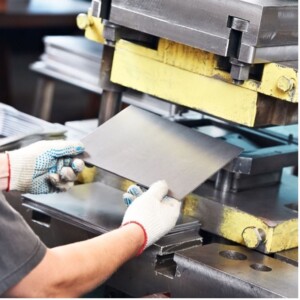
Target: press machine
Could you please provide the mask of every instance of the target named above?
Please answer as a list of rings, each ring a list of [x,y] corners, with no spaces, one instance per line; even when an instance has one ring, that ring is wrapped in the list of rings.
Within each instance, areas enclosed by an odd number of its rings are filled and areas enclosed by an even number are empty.
[[[195,126],[213,126],[227,131],[223,137],[232,143],[244,146],[245,150],[241,156],[223,170],[219,172],[214,180],[216,191],[234,191],[247,190],[280,182],[282,168],[297,165],[297,144],[291,135],[281,139],[270,135],[271,131],[266,129],[252,130],[248,127],[294,124],[298,122],[298,90],[297,73],[298,51],[298,1],[213,1],[205,2],[197,0],[179,1],[161,1],[117,0],[105,1],[93,0],[88,15],[82,14],[77,17],[77,25],[84,30],[87,38],[104,44],[104,52],[102,62],[101,84],[105,91],[102,98],[102,114],[99,119],[100,124],[118,111],[123,87],[131,88],[154,96],[177,105],[178,110],[183,108],[195,110],[216,118],[201,120]],[[288,242],[288,248],[297,246],[295,235],[295,243]],[[225,124],[216,119],[230,121]],[[190,121],[180,121],[192,126]],[[240,238],[234,238],[240,243]]]
[[[298,2],[277,0],[213,0],[209,1],[191,0],[93,0],[87,14],[80,14],[77,19],[78,28],[84,29],[87,39],[104,44],[101,66],[100,84],[103,89],[99,119],[100,125],[119,112],[122,100],[122,92],[128,88],[150,95],[161,101],[166,101],[174,105],[174,114],[170,117],[174,121],[243,148],[242,154],[227,165],[185,198],[180,221],[174,232],[156,243],[143,254],[124,265],[107,283],[130,296],[138,297],[158,293],[175,297],[298,297],[298,179],[296,175],[298,162],[298,136],[297,129],[298,115],[298,83],[297,79],[298,41]],[[77,187],[57,200],[50,196],[43,198],[25,194],[24,205],[32,211],[31,217],[24,211],[25,216],[34,229],[49,243],[66,243],[108,231],[119,225],[124,209],[119,207],[119,198],[128,182],[101,171],[98,182]],[[73,204],[74,197],[83,198],[95,209],[87,214],[79,203]],[[46,224],[52,217],[51,235],[36,224]],[[184,117],[188,111],[198,111],[202,116],[194,119]],[[110,200],[98,196],[111,194]]]
[[[135,89],[158,97],[176,104],[193,109],[230,121],[251,127],[272,124],[281,125],[297,122],[297,84],[298,34],[297,22],[298,18],[298,1],[210,1],[206,3],[202,1],[190,0],[183,3],[179,1],[115,1],[92,1],[88,15],[78,15],[78,27],[85,29],[86,38],[103,43],[113,49],[109,57],[104,53],[103,63],[111,60],[112,67],[109,79],[115,84]]]
[[[127,87],[175,104],[174,120],[244,148],[243,153],[185,199],[184,214],[198,218],[203,230],[260,252],[277,257],[284,251],[297,254],[298,240],[298,207],[297,184],[298,147],[297,126],[286,126],[284,135],[276,131],[275,125],[298,124],[298,1],[250,0],[228,1],[170,0],[93,0],[87,14],[80,14],[77,19],[78,28],[84,29],[88,39],[104,44],[102,63],[101,83],[104,90],[98,123],[103,123],[119,110],[122,91]],[[179,116],[186,110],[200,111],[205,117],[199,120],[185,120]],[[292,166],[294,170],[287,175],[286,168]]]

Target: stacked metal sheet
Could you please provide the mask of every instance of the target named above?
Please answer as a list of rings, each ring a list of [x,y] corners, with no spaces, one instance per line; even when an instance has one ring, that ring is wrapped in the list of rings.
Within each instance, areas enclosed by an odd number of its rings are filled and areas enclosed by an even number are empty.
[[[66,130],[64,126],[59,124],[53,124],[48,122],[19,111],[12,107],[1,103],[0,104],[0,152],[12,147],[21,141],[35,137],[40,139],[53,137],[58,138],[63,136]]]
[[[45,50],[44,54],[41,56],[41,60],[45,65],[46,67],[55,71],[81,80],[88,83],[99,85],[100,71],[100,65],[103,46],[88,40],[80,36],[48,36],[44,38]]]

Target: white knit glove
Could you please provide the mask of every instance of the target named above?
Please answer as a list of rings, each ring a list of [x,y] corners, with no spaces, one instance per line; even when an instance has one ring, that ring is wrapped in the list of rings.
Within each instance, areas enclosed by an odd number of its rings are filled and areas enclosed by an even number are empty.
[[[35,194],[39,194],[59,191],[68,189],[73,185],[76,178],[76,174],[84,169],[84,162],[79,159],[73,159],[74,156],[84,152],[84,147],[82,143],[78,141],[73,142],[71,141],[56,140],[54,141],[40,141],[23,148],[17,150],[6,152],[8,156],[10,168],[10,174],[8,190],[18,190],[22,192],[27,192]]]
[[[144,249],[151,245],[170,231],[175,225],[180,213],[181,202],[171,197],[166,197],[168,191],[168,187],[166,181],[158,181],[152,185],[144,194],[138,186],[131,186],[123,196],[125,203],[130,204],[123,218],[122,225],[133,223],[138,224],[143,229],[145,237],[145,242],[138,254],[142,253]]]

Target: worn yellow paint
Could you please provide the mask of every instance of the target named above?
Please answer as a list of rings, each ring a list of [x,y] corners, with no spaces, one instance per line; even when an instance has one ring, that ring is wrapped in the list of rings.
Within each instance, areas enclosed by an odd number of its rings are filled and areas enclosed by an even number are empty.
[[[162,39],[160,39],[157,49],[151,49],[120,39],[116,44],[111,81],[166,100],[187,107],[231,121],[248,126],[254,126],[256,117],[258,113],[258,100],[259,94],[265,94],[283,100],[298,102],[297,91],[297,82],[290,91],[284,92],[278,88],[278,80],[283,76],[293,79],[297,74],[295,70],[273,64],[266,64],[262,82],[257,82],[250,79],[240,86],[232,84],[230,76],[227,72],[217,69],[217,63],[215,55],[204,51]]]
[[[170,41],[161,38],[159,41],[157,50],[150,49],[121,39],[116,46],[116,50],[128,51],[138,56],[142,56],[149,59],[162,62],[161,69],[164,65],[168,66],[172,66],[189,72],[208,77],[212,80],[220,80],[227,83],[221,93],[231,93],[229,86],[234,86],[230,74],[217,68],[217,58],[214,54]],[[292,68],[285,67],[275,63],[265,64],[261,83],[254,80],[249,80],[239,87],[274,97],[278,99],[293,102],[298,102],[298,94],[297,71]],[[284,92],[277,87],[277,81],[283,76],[289,78],[295,82],[292,90]],[[114,63],[116,64],[120,62],[119,61]],[[134,61],[129,62],[134,64]]]
[[[281,251],[287,249],[293,248],[298,246],[298,219],[294,219],[280,222],[269,225],[267,221],[258,217],[249,214],[230,207],[225,207],[224,211],[222,223],[220,227],[220,234],[224,237],[239,243],[241,244],[245,244],[242,235],[244,229],[248,227],[255,227],[263,230],[266,236],[264,241],[266,253],[271,253]]]
[[[157,50],[163,58],[164,63],[188,70],[188,71],[215,78],[225,81],[229,84],[232,84],[232,80],[230,74],[217,68],[217,59],[214,54],[170,41],[161,39]],[[261,82],[253,80],[249,80],[244,83],[242,87],[283,100],[294,102],[298,102],[298,93],[297,72],[295,69],[275,63],[269,63],[264,65],[263,75]],[[277,84],[281,77],[285,77],[294,82],[294,86],[290,91],[284,92],[277,87]]]
[[[120,182],[120,189],[125,192],[126,192],[128,188],[132,185],[137,184],[134,182],[126,179],[122,179]]]
[[[211,53],[207,52],[194,48],[185,45],[162,39],[159,42],[157,52],[162,61],[166,64],[195,73],[207,76],[213,76],[216,64],[215,55]],[[226,79],[226,75],[228,75],[228,80],[231,80],[229,75],[224,72],[224,79]]]
[[[85,29],[85,37],[90,40],[103,44],[105,43],[105,41],[103,37],[103,25],[101,19],[92,16],[90,11],[89,10],[88,15],[89,24]]]
[[[85,167],[82,172],[80,172],[77,176],[77,182],[82,183],[90,183],[94,181],[96,176],[96,167]]]
[[[213,232],[227,239],[246,246],[254,246],[257,242],[257,237],[254,235],[247,235],[247,244],[244,239],[243,233],[246,228],[253,227],[261,230],[264,234],[260,247],[266,253],[273,253],[297,247],[298,245],[298,219],[292,219],[284,221],[272,222],[235,208],[212,201],[205,197],[193,194],[189,194],[184,200],[182,210],[183,214],[189,216],[199,219],[200,223],[204,222],[202,226],[208,230],[208,224],[205,224],[205,217],[207,209],[213,210],[215,204],[216,212]]]
[[[278,225],[273,229],[272,242],[269,246],[270,252],[276,252],[281,250],[288,249],[296,247],[298,247],[298,219],[291,219],[293,220],[286,221]]]
[[[257,91],[264,94],[269,95],[278,99],[284,100],[295,103],[298,103],[298,82],[297,77],[298,75],[296,70],[292,68],[280,65],[276,63],[268,63],[270,64],[265,64],[264,68],[263,77],[261,83],[257,89]],[[283,91],[278,88],[278,82],[282,77],[286,77],[288,79],[293,82],[293,88],[287,91]],[[246,83],[245,87],[248,87]]]
[[[257,93],[235,85],[228,85],[226,82],[218,80],[211,80],[211,78],[165,64],[160,58],[160,54],[156,55],[156,51],[139,46],[132,47],[127,47],[130,42],[122,41],[116,48],[113,65],[111,80],[116,83],[162,98],[175,103],[208,113],[212,112],[215,116],[249,126],[254,125],[257,108]],[[120,46],[125,44],[125,47]]]
[[[224,81],[231,85],[233,83],[229,73],[218,69],[217,66],[217,56],[211,53],[185,45],[161,38],[159,41],[157,50],[150,49],[122,40],[117,43],[117,48],[126,46],[127,50],[138,55],[142,55],[147,57],[150,59],[159,60],[166,64],[195,73],[210,77],[216,79]],[[298,89],[297,72],[294,68],[286,67],[276,63],[269,63],[265,65],[261,82],[253,80],[249,80],[244,83],[242,87],[283,100],[293,102],[298,102]],[[86,28],[85,35],[87,38],[100,43],[104,43],[103,34],[103,25],[100,19],[92,16],[90,10],[88,15],[91,25]],[[294,86],[292,90],[284,92],[277,88],[277,83],[281,76],[285,76],[295,82]]]
[[[157,49],[152,49],[121,39],[116,44],[111,80],[116,83],[159,97],[171,102],[207,113],[234,122],[251,127],[255,125],[255,119],[258,114],[257,110],[259,93],[278,99],[296,103],[298,99],[298,90],[297,71],[292,68],[282,66],[275,63],[265,64],[261,82],[249,79],[239,86],[232,83],[232,79],[229,73],[218,68],[216,55],[188,46],[164,39],[159,40]],[[103,34],[103,25],[100,19],[92,17],[89,11],[88,17],[90,25],[85,29],[85,36],[93,41],[104,43]],[[278,81],[283,77],[288,78],[293,84],[291,89],[284,91],[278,87]]]
[[[263,221],[258,218],[254,216],[230,207],[224,207],[223,218],[221,222],[220,229],[219,229],[222,236],[229,239],[237,242],[241,244],[245,244],[243,238],[242,234],[245,228],[252,226],[258,228],[262,229],[266,234],[266,241],[269,237],[269,229],[267,225]]]
[[[251,226],[252,227],[248,227],[243,230],[243,240],[245,244],[248,248],[257,248],[261,241],[262,241],[257,229],[255,227]]]
[[[181,210],[182,210],[183,215],[191,216],[193,217],[197,217],[194,213],[198,211],[198,206],[200,202],[199,201],[198,197],[196,197],[192,194],[189,194],[183,199],[182,204]]]

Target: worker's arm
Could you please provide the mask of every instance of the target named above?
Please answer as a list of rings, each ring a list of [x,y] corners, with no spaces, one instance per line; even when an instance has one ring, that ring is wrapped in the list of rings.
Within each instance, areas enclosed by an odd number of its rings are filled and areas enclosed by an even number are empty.
[[[76,178],[76,174],[84,169],[84,161],[73,157],[83,152],[84,148],[81,142],[77,141],[69,141],[57,140],[55,141],[41,141],[20,149],[0,154],[0,186],[1,190],[16,190],[36,194],[53,192],[70,188],[73,184]]]
[[[145,248],[149,246],[164,235],[175,226],[180,210],[180,204],[177,200],[170,198],[164,198],[168,191],[167,184],[163,181],[159,181],[150,187],[150,189],[135,200],[126,211],[122,222],[123,226],[115,230],[90,240],[50,249],[48,249],[44,258],[39,265],[35,268],[22,280],[15,286],[6,292],[5,296],[14,297],[77,297],[88,292],[96,287],[104,281],[125,262],[136,255],[141,253]]]
[[[68,297],[77,297],[90,291],[95,288],[103,282],[125,262],[137,254],[144,241],[143,231],[138,225],[133,224],[119,228],[111,232],[89,240],[47,250],[45,257],[38,266],[34,269],[14,287],[9,290],[4,296],[28,298],[35,297],[41,298],[52,297],[57,297],[61,298]]]

